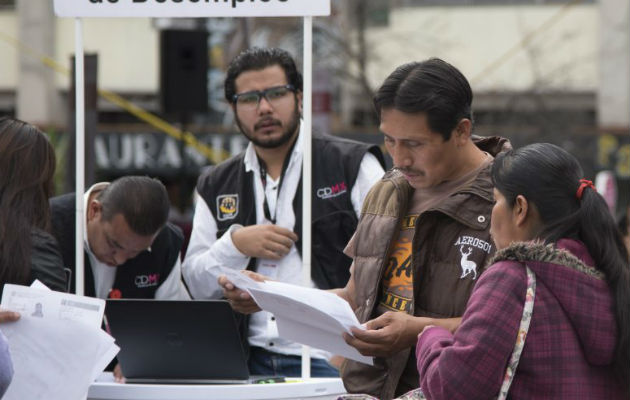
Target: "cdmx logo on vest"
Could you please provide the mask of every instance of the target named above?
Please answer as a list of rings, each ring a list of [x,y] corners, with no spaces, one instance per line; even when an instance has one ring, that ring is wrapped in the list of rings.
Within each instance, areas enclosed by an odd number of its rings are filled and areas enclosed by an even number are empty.
[[[217,198],[217,220],[222,221],[233,219],[238,215],[238,207],[239,203],[238,194],[226,194],[224,195],[219,195]]]
[[[135,282],[136,287],[141,288],[156,286],[158,285],[159,281],[160,274],[159,273],[155,273],[153,274],[143,275],[139,275],[135,277],[134,284]]]
[[[316,191],[317,196],[322,199],[326,199],[338,196],[342,194],[347,192],[347,184],[343,181],[329,187],[318,188]]]

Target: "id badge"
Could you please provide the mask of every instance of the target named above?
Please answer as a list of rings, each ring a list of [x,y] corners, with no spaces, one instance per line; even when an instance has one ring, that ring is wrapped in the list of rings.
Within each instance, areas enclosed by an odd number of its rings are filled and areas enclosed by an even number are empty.
[[[261,259],[259,262],[258,269],[257,267],[257,272],[263,275],[273,279],[277,278],[277,265],[275,260],[271,260]]]

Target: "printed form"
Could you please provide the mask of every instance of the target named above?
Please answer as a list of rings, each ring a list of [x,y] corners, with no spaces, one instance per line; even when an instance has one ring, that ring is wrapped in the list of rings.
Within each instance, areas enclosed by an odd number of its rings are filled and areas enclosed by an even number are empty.
[[[273,313],[276,319],[279,333],[281,337],[333,353],[369,365],[373,365],[373,358],[361,355],[356,349],[345,342],[342,336],[343,332],[350,333],[350,327],[365,329],[359,322],[347,301],[334,294],[323,290],[310,288],[274,281],[257,282],[239,271],[221,267],[220,271],[237,287],[248,292],[263,310]]]
[[[5,284],[0,305],[2,309],[19,312],[21,316],[17,322],[2,324],[0,328],[8,340],[14,368],[14,377],[3,399],[46,399],[53,400],[86,398],[90,385],[116,355],[120,349],[114,344],[114,339],[102,330],[101,326],[105,305],[105,300],[52,291],[37,281],[31,287],[9,284]]]

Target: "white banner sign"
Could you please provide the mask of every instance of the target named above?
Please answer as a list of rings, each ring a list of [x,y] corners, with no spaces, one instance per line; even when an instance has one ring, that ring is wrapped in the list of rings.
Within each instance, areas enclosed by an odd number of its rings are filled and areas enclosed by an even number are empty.
[[[54,0],[54,10],[56,15],[60,17],[271,17],[294,16],[330,16],[330,0]]]

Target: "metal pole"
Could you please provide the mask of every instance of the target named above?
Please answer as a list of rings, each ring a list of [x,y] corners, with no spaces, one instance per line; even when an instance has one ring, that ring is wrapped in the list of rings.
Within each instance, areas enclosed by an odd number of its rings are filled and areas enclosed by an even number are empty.
[[[312,109],[312,16],[304,16],[303,39],[303,121],[304,125],[303,134],[303,183],[302,187],[303,201],[302,242],[303,281],[305,286],[309,286],[311,281],[311,205],[312,179]],[[302,378],[310,378],[310,348],[305,345],[302,348]]]
[[[76,243],[75,244],[75,290],[77,295],[84,295],[84,252],[83,239],[85,215],[83,197],[84,191],[84,156],[85,146],[84,142],[85,130],[85,112],[84,89],[84,66],[83,31],[81,18],[75,18],[75,103],[76,120],[75,127],[75,172],[76,176],[75,181],[75,192],[76,196],[75,207],[76,211],[75,218]]]

